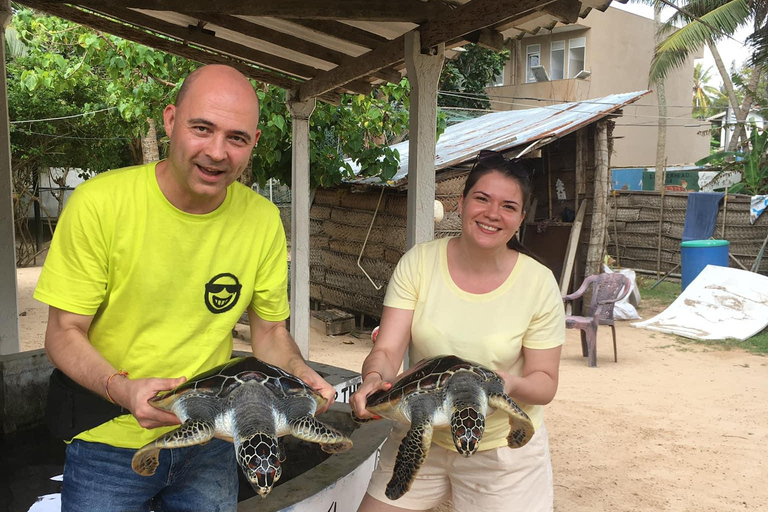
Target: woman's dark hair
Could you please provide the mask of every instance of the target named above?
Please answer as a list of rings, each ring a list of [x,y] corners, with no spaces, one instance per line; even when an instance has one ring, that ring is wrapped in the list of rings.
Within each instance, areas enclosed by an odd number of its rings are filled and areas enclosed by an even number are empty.
[[[466,198],[471,190],[480,178],[492,172],[497,172],[517,183],[521,191],[524,210],[528,204],[531,193],[531,179],[534,172],[534,167],[529,159],[506,159],[501,152],[489,150],[481,150],[478,155],[468,175],[461,195]],[[541,263],[543,262],[529,249],[518,240],[517,236],[513,236],[507,243],[507,247],[527,255]]]

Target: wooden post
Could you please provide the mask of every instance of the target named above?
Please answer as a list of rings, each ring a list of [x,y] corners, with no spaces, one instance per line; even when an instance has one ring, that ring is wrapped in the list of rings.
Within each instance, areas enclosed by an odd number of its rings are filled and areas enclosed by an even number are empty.
[[[547,175],[548,193],[548,219],[553,219],[553,203],[552,184],[551,177],[552,179],[551,170],[551,154],[550,149],[548,144],[546,147]]]
[[[406,250],[417,244],[434,239],[435,160],[435,154],[437,119],[437,92],[438,82],[444,59],[444,45],[440,44],[431,54],[426,55],[421,52],[420,35],[419,31],[413,31],[405,35],[405,58],[408,78],[410,82],[410,104],[407,209],[407,229]]]
[[[294,100],[296,91],[287,91],[286,103],[292,117],[292,156],[291,245],[290,299],[291,315],[290,332],[305,359],[309,358],[310,313],[309,308],[309,252],[310,173],[310,154],[309,119],[316,105],[315,99],[299,102]]]
[[[657,256],[657,279],[659,279],[661,275],[661,257],[660,255],[661,251],[662,229],[664,214],[665,193],[666,187],[665,185],[667,161],[665,158],[664,167],[661,171],[661,198],[660,215],[658,229]],[[658,172],[657,168],[656,172]]]
[[[580,196],[585,193],[586,173],[586,165],[587,159],[586,155],[588,135],[587,129],[586,127],[576,131],[576,154],[575,177],[574,211],[578,212],[579,206]]]
[[[11,161],[9,119],[7,95],[5,45],[0,43],[0,117],[0,187],[0,246],[0,280],[3,284],[0,288],[0,355],[11,354],[20,352],[20,335],[18,310],[15,236],[12,193],[13,185]],[[0,3],[0,41],[5,41],[5,28],[12,14],[9,0],[5,0]]]
[[[607,208],[609,181],[609,161],[607,131],[607,121],[603,120],[596,123],[595,144],[595,176],[589,246],[585,271],[585,276],[600,274],[605,246],[605,235],[607,223]]]

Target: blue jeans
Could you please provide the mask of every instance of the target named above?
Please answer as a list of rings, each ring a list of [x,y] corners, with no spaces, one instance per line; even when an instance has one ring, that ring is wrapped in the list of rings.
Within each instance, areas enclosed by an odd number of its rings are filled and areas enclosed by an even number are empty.
[[[206,445],[183,448],[161,450],[159,467],[154,475],[147,477],[136,474],[131,467],[131,461],[136,450],[112,447],[108,445],[75,440],[67,447],[62,488],[62,512],[148,512],[151,506],[155,512],[234,512],[237,508],[238,486],[238,470],[233,443],[215,439]]]

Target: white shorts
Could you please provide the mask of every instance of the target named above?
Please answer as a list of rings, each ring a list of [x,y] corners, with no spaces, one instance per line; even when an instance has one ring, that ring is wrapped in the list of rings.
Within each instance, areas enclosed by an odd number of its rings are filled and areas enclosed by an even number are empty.
[[[553,478],[546,427],[543,423],[525,447],[514,449],[504,447],[476,452],[472,457],[465,458],[453,450],[449,450],[433,444],[409,491],[398,500],[392,501],[385,496],[386,486],[391,477],[399,445],[406,431],[405,427],[396,426],[382,447],[380,460],[371,478],[367,492],[374,498],[384,503],[411,510],[428,510],[451,498],[455,512],[551,512],[553,508]]]

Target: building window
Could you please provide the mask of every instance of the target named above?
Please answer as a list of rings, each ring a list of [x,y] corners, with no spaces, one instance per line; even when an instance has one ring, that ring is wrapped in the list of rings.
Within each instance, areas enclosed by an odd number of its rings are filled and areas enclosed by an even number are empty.
[[[565,41],[556,41],[551,43],[550,48],[550,80],[559,80],[564,78],[565,58]]]
[[[540,47],[539,43],[534,45],[527,45],[526,50],[526,83],[537,82],[531,70],[533,66],[540,66]]]
[[[568,78],[573,78],[581,71],[585,69],[585,60],[586,40],[585,36],[577,38],[569,39],[569,51],[568,74]]]

